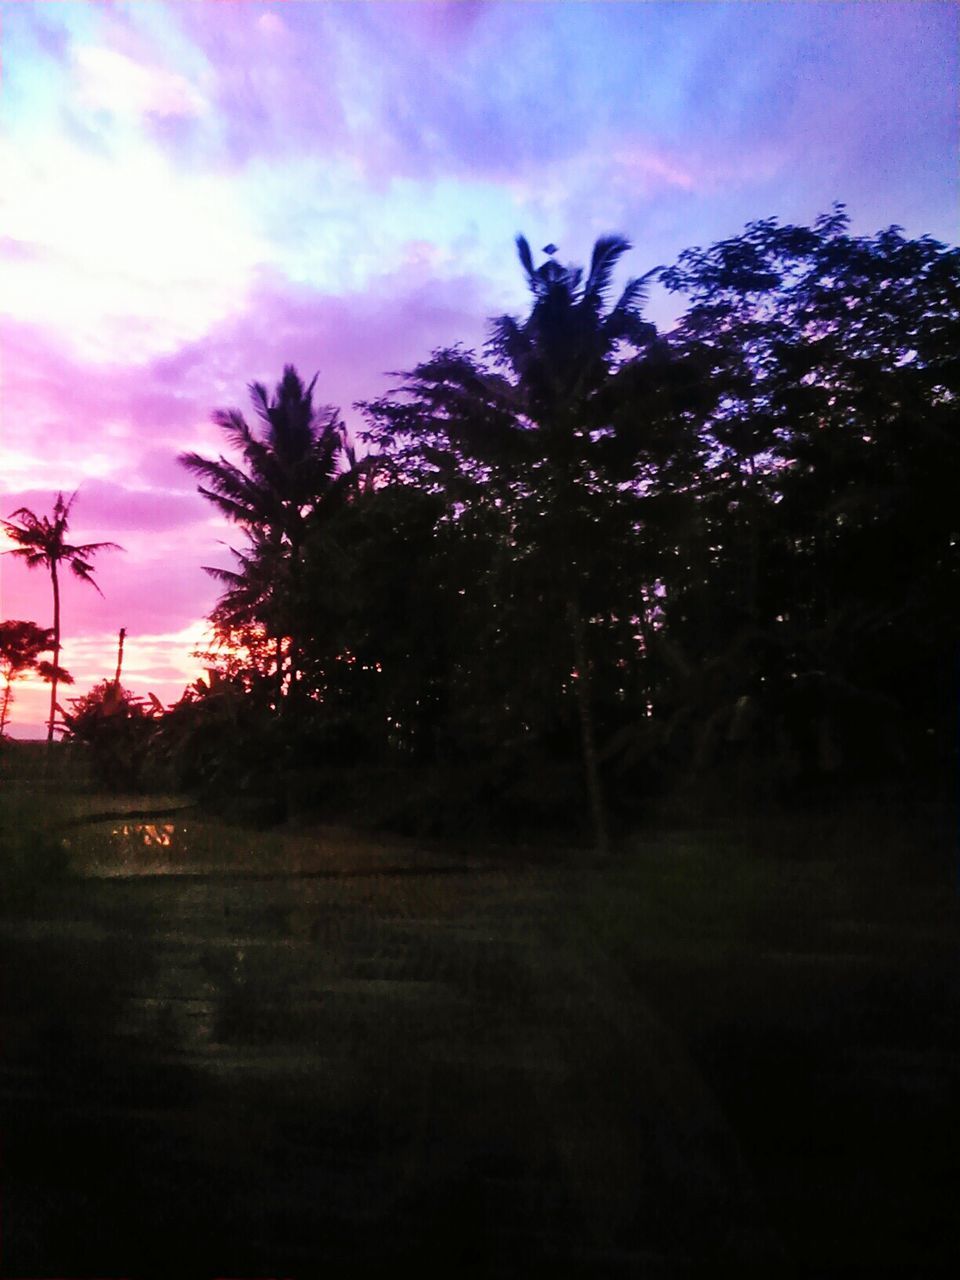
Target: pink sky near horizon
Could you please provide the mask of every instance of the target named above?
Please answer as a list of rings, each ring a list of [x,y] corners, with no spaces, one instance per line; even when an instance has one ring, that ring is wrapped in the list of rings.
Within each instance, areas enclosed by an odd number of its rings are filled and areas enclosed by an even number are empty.
[[[195,493],[195,480],[175,463],[181,449],[221,452],[212,409],[248,406],[248,382],[276,383],[286,362],[318,380],[319,400],[339,405],[353,431],[362,425],[352,403],[382,394],[391,378],[443,343],[482,344],[486,317],[526,305],[512,240],[522,230],[536,247],[553,240],[565,260],[584,261],[597,234],[620,230],[635,242],[627,268],[638,275],[689,246],[736,234],[746,220],[773,215],[806,224],[840,198],[863,233],[897,222],[910,234],[956,239],[958,126],[954,100],[958,69],[957,5],[930,0],[879,5],[713,3],[535,4],[45,3],[0,1],[0,56],[3,70],[0,217],[0,516],[22,505],[49,512],[57,491],[79,492],[70,529],[73,542],[113,540],[126,548],[96,559],[100,595],[74,580],[64,584],[62,662],[75,676],[74,696],[114,671],[118,628],[126,627],[125,684],[171,703],[202,666],[193,656],[218,589],[201,566],[230,563],[223,544],[238,538]],[[0,557],[0,617],[51,621],[49,579]],[[15,736],[41,733],[49,692],[37,682],[18,685],[11,726]],[[670,318],[662,298],[653,300],[653,319]]]

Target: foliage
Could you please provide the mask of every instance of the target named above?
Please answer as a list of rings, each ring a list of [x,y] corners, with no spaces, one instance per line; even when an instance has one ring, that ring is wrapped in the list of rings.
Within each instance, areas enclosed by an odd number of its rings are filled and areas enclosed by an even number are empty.
[[[207,680],[198,679],[184,693],[180,700],[167,710],[158,724],[153,744],[152,762],[166,783],[186,789],[212,800],[236,797],[235,812],[239,813],[241,799],[245,802],[247,818],[270,814],[278,818],[284,816],[285,803],[282,794],[282,768],[288,762],[284,738],[265,686],[256,691],[240,678],[230,678],[211,668]]]
[[[6,553],[24,560],[29,568],[43,567],[50,573],[53,596],[52,651],[53,660],[48,672],[51,685],[51,698],[47,737],[52,743],[56,722],[58,684],[63,678],[60,662],[61,636],[59,572],[60,565],[66,566],[75,577],[99,590],[94,578],[92,560],[99,551],[123,549],[113,542],[98,542],[76,546],[66,542],[70,515],[77,496],[76,492],[67,500],[58,492],[52,516],[38,516],[26,507],[14,511],[8,520],[0,521],[7,535],[17,545]]]
[[[960,257],[957,250],[892,229],[855,237],[840,206],[807,228],[766,221],[627,284],[613,302],[613,277],[630,245],[618,235],[597,241],[587,271],[559,264],[551,246],[539,266],[522,236],[516,243],[531,302],[526,316],[493,319],[485,353],[447,345],[403,375],[387,396],[363,403],[369,456],[357,467],[335,413],[315,414],[309,388],[288,367],[273,399],[252,388],[265,432],[257,437],[236,413],[217,416],[245,463],[184,458],[205,483],[201,490],[246,531],[213,618],[224,684],[192,695],[171,720],[201,743],[199,773],[246,786],[269,758],[268,774],[357,769],[410,778],[400,823],[413,831],[445,826],[448,813],[566,823],[588,798],[596,844],[605,845],[607,821],[630,821],[651,796],[711,777],[732,795],[774,798],[820,791],[832,781],[936,786],[954,755],[955,655],[960,635],[960,531],[952,489],[960,445]],[[653,275],[687,307],[674,329],[658,335],[641,313],[646,284]]]
[[[503,315],[491,322],[486,361],[458,348],[441,351],[407,375],[400,390],[367,406],[370,438],[391,458],[399,472],[443,495],[451,521],[480,520],[492,539],[486,579],[490,608],[481,624],[488,653],[509,648],[514,663],[524,649],[529,682],[524,690],[513,679],[491,701],[517,711],[514,733],[545,733],[549,721],[526,694],[542,677],[555,695],[563,689],[576,722],[597,845],[606,846],[606,815],[596,746],[597,722],[593,681],[602,639],[594,634],[616,624],[622,607],[611,590],[639,517],[635,482],[644,457],[644,443],[638,434],[629,450],[617,425],[639,406],[626,403],[627,371],[652,348],[656,330],[642,319],[645,281],[630,279],[614,306],[607,305],[614,269],[631,245],[621,236],[597,240],[588,273],[550,258],[536,268],[526,239],[517,237],[518,254],[533,301],[524,321]]]
[[[907,730],[925,759],[924,738],[948,742],[942,713],[959,621],[956,591],[958,523],[948,479],[957,469],[960,312],[960,254],[926,238],[908,242],[895,227],[870,238],[850,236],[846,214],[839,207],[809,228],[781,226],[773,220],[751,224],[739,238],[685,254],[663,280],[692,301],[673,341],[709,360],[710,376],[722,393],[699,427],[709,462],[695,484],[702,518],[699,538],[686,545],[685,572],[674,576],[664,609],[665,630],[691,670],[717,667],[716,704],[731,710],[738,697],[750,696],[806,774],[865,768],[899,764],[893,742]],[[680,698],[701,721],[711,705]]]
[[[19,620],[0,621],[0,673],[4,681],[4,689],[0,711],[0,738],[4,733],[13,696],[12,687],[15,681],[32,671],[44,678],[52,678],[54,674],[53,664],[41,659],[40,654],[53,650],[54,640],[52,630],[40,627],[35,622]],[[59,681],[69,683],[73,679],[62,668],[55,672]]]
[[[116,681],[103,680],[80,698],[70,699],[71,712],[61,712],[68,739],[84,746],[89,751],[94,779],[102,786],[115,791],[136,790],[142,785],[144,772],[150,755],[155,723],[164,708],[154,696],[144,699],[126,690]]]
[[[289,697],[298,694],[301,672],[299,631],[296,608],[303,546],[311,528],[342,502],[353,484],[353,477],[344,471],[345,430],[337,409],[312,404],[316,377],[306,386],[293,366],[287,366],[272,398],[261,383],[250,383],[250,395],[262,428],[257,433],[237,409],[215,411],[213,421],[222,429],[229,445],[243,457],[242,467],[222,456],[215,461],[191,452],[180,455],[180,462],[203,481],[198,490],[226,517],[240,526],[247,538],[246,549],[234,552],[237,569],[207,568],[227,588],[213,616],[214,625],[221,633],[233,627],[259,624],[274,642],[275,703],[279,709],[285,685]]]

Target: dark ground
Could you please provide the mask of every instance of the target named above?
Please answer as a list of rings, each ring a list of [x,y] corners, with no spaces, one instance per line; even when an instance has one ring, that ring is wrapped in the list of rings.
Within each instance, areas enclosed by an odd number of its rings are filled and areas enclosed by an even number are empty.
[[[533,1276],[952,1274],[960,1261],[960,910],[947,853],[866,832],[852,845],[812,826],[803,840],[795,823],[742,834],[724,828],[647,838],[600,868],[579,855],[423,848],[406,841],[356,842],[338,832],[277,838],[191,822],[174,827],[171,847],[143,846],[143,830],[88,829],[74,844],[74,862],[90,876],[7,906],[0,921],[3,1027],[0,1275],[7,1276],[305,1276],[385,1273],[406,1262],[424,1275]]]

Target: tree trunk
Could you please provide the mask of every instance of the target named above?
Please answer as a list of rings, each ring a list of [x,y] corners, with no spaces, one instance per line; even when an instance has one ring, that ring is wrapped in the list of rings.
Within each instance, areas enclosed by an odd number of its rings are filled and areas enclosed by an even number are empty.
[[[53,672],[51,682],[51,698],[47,742],[53,743],[57,700],[58,676],[60,661],[60,596],[56,562],[54,560],[51,564],[51,576],[53,591],[54,612],[53,617]]]
[[[588,657],[586,651],[584,621],[578,605],[571,599],[568,603],[567,610],[573,644],[574,658],[577,673],[576,686],[576,698],[580,725],[581,747],[596,850],[604,856],[610,851],[605,802],[601,782],[591,695]]]
[[[119,632],[118,643],[118,655],[115,679],[114,683],[118,691],[120,687],[125,637],[126,633],[125,628],[121,628]]]
[[[288,639],[288,672],[289,680],[284,709],[291,714],[295,714],[299,708],[301,651],[295,621],[299,607],[299,594],[301,559],[301,550],[299,541],[291,539],[290,558],[290,571],[287,628],[289,632]]]
[[[12,685],[11,678],[7,677],[3,698],[2,707],[0,707],[0,737],[4,733],[8,715],[9,707],[12,695]]]
[[[277,634],[276,641],[276,670],[275,674],[276,686],[276,711],[279,716],[283,706],[283,637]]]

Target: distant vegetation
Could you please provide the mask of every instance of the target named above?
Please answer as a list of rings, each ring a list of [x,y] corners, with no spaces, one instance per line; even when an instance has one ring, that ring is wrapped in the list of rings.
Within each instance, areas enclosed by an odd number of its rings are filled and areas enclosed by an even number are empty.
[[[891,230],[855,237],[840,206],[808,228],[755,221],[740,234],[630,282],[614,303],[610,277],[630,245],[619,236],[598,240],[587,271],[561,265],[551,251],[539,266],[522,237],[518,251],[532,299],[526,316],[492,320],[484,353],[455,346],[433,352],[381,399],[364,403],[366,457],[352,454],[338,411],[315,404],[315,389],[288,366],[273,394],[253,383],[254,425],[237,409],[217,413],[228,457],[183,456],[204,494],[239,530],[233,565],[210,568],[225,589],[212,616],[211,673],[167,712],[105,684],[77,705],[70,732],[90,745],[109,782],[131,786],[146,771],[211,795],[257,797],[267,817],[296,804],[412,830],[531,828],[569,832],[589,821],[598,847],[650,799],[707,783],[758,802],[821,795],[838,786],[943,787],[955,749],[957,644],[960,637],[960,512],[955,495],[960,447],[960,250]],[[643,316],[645,288],[657,279],[687,306],[675,328],[660,334]]]
[[[56,724],[58,683],[72,683],[72,679],[59,665],[61,643],[60,570],[69,570],[75,577],[99,590],[95,581],[92,560],[100,551],[122,549],[109,541],[74,546],[66,541],[70,516],[77,493],[67,499],[59,492],[51,516],[39,515],[24,506],[13,512],[9,519],[1,522],[7,535],[16,546],[6,553],[23,560],[30,569],[39,568],[46,570],[50,575],[53,600],[53,619],[49,647],[53,654],[52,663],[45,664],[42,672],[52,685],[47,740],[53,742]]]
[[[0,738],[5,731],[14,699],[13,687],[16,681],[32,673],[52,679],[54,672],[53,664],[40,657],[43,653],[52,651],[54,647],[54,638],[52,629],[43,628],[30,621],[11,619],[0,623],[0,671],[4,684],[3,691],[0,697]],[[62,668],[57,674],[60,681],[69,682],[71,678]]]

